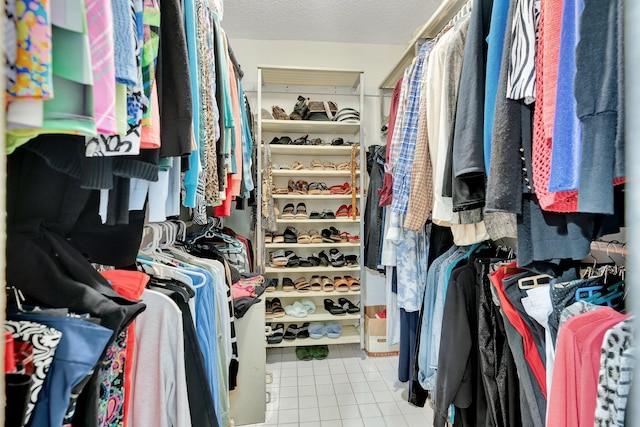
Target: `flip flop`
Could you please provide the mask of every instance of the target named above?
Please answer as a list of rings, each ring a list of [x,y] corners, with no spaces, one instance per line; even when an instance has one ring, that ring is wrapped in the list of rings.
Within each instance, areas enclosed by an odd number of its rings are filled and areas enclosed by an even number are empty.
[[[283,278],[283,285],[282,287],[283,291],[287,292],[291,292],[295,290],[295,286],[291,278]]]
[[[297,336],[297,329],[298,329],[296,324],[289,324],[284,334],[283,338],[286,340],[295,340]]]
[[[327,333],[327,337],[333,339],[339,338],[341,336],[342,330],[341,326],[339,323],[335,322],[327,322],[326,327]],[[285,332],[285,336],[286,338],[286,334]]]
[[[310,238],[310,243],[322,243],[323,241],[322,237],[317,230],[313,229],[311,229],[308,234]]]
[[[309,336],[313,339],[319,339],[323,337],[326,333],[326,326],[324,322],[311,322],[308,328],[309,334]]]
[[[339,292],[346,292],[350,291],[348,282],[345,278],[341,277],[334,277],[334,286],[336,291]]]
[[[314,275],[313,277],[312,275],[310,282],[311,290],[314,291],[322,291],[322,282],[320,276],[316,275]]]
[[[301,170],[306,169],[306,166],[299,162],[300,161],[296,161],[291,165],[291,169],[294,170]]]
[[[324,167],[321,161],[316,159],[315,159],[311,161],[310,165],[312,170],[324,170]]]
[[[270,302],[272,303],[272,307],[273,317],[275,318],[284,317],[285,315],[285,311],[282,306],[281,302],[279,298],[275,298]]]
[[[301,277],[297,279],[294,283],[296,291],[302,293],[311,291],[311,286],[308,282],[305,277]]]
[[[338,299],[338,304],[342,306],[347,312],[348,313],[352,314],[360,312],[360,308],[358,307],[349,300],[346,298],[342,297]]]
[[[270,344],[278,344],[282,342],[284,335],[284,324],[282,323],[277,323],[273,329],[272,330],[271,334],[267,336],[267,342]]]
[[[344,276],[344,277],[347,281],[349,285],[349,289],[352,291],[356,291],[360,290],[361,285],[359,280],[353,277],[349,276]]]

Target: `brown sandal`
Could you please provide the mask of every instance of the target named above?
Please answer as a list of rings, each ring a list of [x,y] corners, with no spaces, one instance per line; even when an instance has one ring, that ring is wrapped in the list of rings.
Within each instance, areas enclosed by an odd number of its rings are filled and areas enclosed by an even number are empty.
[[[311,291],[311,286],[305,277],[299,277],[294,283],[296,291],[302,293]]]
[[[322,285],[322,290],[326,292],[331,292],[335,290],[334,282],[327,276],[323,276],[321,277]]]
[[[350,289],[348,282],[346,278],[340,277],[334,277],[334,286],[336,291],[341,292],[348,292]]]
[[[353,277],[349,276],[344,276],[344,277],[348,283],[348,290],[355,291],[361,290],[360,289],[360,281],[357,279]]]

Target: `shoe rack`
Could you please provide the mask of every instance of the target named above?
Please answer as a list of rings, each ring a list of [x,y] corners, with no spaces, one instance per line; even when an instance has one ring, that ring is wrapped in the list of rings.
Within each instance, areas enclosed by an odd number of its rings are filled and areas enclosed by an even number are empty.
[[[258,139],[270,147],[272,164],[289,167],[295,162],[301,163],[305,169],[273,168],[272,178],[276,188],[287,188],[289,181],[323,182],[329,187],[347,183],[358,188],[354,205],[351,190],[344,194],[272,194],[280,214],[276,219],[279,235],[289,226],[295,227],[299,234],[308,234],[309,230],[321,231],[331,227],[360,237],[360,241],[300,243],[265,243],[265,231],[262,227],[262,214],[258,213],[257,234],[257,264],[267,279],[278,278],[278,290],[264,293],[263,298],[267,300],[279,299],[283,308],[306,297],[316,305],[316,312],[303,317],[288,316],[280,317],[265,316],[265,321],[273,326],[283,322],[285,331],[291,323],[299,327],[306,322],[338,322],[343,329],[340,338],[297,338],[266,346],[277,347],[353,343],[364,345],[364,271],[361,263],[363,256],[363,223],[365,191],[365,181],[360,168],[366,167],[365,148],[359,148],[355,153],[356,169],[311,168],[311,161],[332,163],[351,162],[353,145],[364,146],[363,129],[363,72],[355,70],[321,69],[290,67],[258,66]],[[298,95],[321,101],[337,101],[338,109],[350,107],[360,112],[360,123],[324,121],[261,119],[262,108],[270,112],[273,105],[278,105],[288,113],[292,111]],[[329,266],[277,267],[270,265],[270,253],[280,250],[293,251],[299,258],[306,258],[323,251],[329,256],[331,249],[336,249],[343,255],[358,255],[358,265],[338,267]],[[304,292],[282,290],[283,278],[289,278],[295,282],[300,276],[310,281],[314,275],[326,276],[330,278],[350,276],[360,280],[360,290],[336,291],[315,290]],[[357,206],[357,215],[341,216],[334,219],[316,219],[304,217],[282,218],[284,207],[290,202],[296,210],[299,203],[305,203],[307,214],[329,210],[335,213],[343,205]],[[346,298],[360,307],[360,312],[334,315],[325,310],[324,301],[327,297],[337,303],[339,298]],[[294,140],[306,136],[310,139],[321,138],[323,145],[285,145],[269,144],[273,139],[287,136]],[[335,138],[342,138],[345,145],[330,145]],[[263,156],[259,156],[258,165],[261,177]],[[259,200],[262,193],[262,179],[259,179]]]

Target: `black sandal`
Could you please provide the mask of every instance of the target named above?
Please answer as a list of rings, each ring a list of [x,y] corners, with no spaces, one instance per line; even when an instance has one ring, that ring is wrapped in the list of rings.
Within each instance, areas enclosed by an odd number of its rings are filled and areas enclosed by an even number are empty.
[[[360,308],[351,302],[351,301],[346,298],[343,297],[338,299],[338,304],[343,307],[346,311],[346,312],[351,314],[360,312]]]
[[[300,262],[300,258],[292,251],[285,251],[285,256],[288,260],[286,267],[296,267],[298,266]]]
[[[284,239],[284,243],[297,243],[298,234],[296,229],[292,226],[288,226],[283,233]]]
[[[309,135],[305,135],[305,136],[298,138],[295,140],[294,140],[292,144],[295,145],[305,145],[307,144],[307,140]]]
[[[321,234],[323,242],[330,243],[334,243],[334,240],[332,240],[331,235],[331,231],[328,229],[323,229],[321,232]]]
[[[324,302],[324,307],[326,311],[333,315],[341,315],[346,313],[346,310],[342,307],[341,306],[336,304],[333,300],[329,299],[325,299]]]
[[[297,338],[301,339],[308,338],[309,338],[309,328],[310,324],[309,322],[305,322],[300,328],[298,328],[297,334]]]
[[[330,261],[332,266],[336,268],[343,267],[345,264],[345,258],[343,254],[338,251],[338,249],[332,248],[330,251]]]
[[[290,324],[287,328],[283,338],[286,340],[292,340],[296,339],[298,331],[297,325],[295,324]]]
[[[329,258],[325,252],[326,251],[321,251],[319,254],[318,259],[319,257],[320,261],[323,266],[327,266],[330,265],[330,261]]]
[[[269,279],[265,287],[265,292],[272,292],[277,290],[279,279],[277,278],[273,278]]]
[[[271,334],[267,336],[267,342],[270,344],[278,344],[282,342],[284,335],[284,325],[283,323],[279,323],[274,326],[276,327],[272,329],[273,330]]]

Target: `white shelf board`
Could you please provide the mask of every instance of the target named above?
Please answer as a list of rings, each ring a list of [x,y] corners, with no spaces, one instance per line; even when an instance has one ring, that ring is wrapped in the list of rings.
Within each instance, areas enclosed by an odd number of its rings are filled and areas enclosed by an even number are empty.
[[[310,243],[306,244],[300,243],[266,243],[265,246],[267,249],[276,248],[303,249],[308,248],[358,248],[360,247],[359,241],[358,243],[342,243],[344,242],[328,243],[324,242],[322,243]]]
[[[266,292],[263,294],[263,298],[281,298],[279,299],[288,298],[310,298],[314,297],[333,298],[359,296],[361,295],[361,291],[352,291],[350,290],[345,292],[331,291],[332,292],[324,291],[312,291],[306,292],[290,291],[286,291],[278,290],[271,292]]]
[[[284,145],[274,144],[276,145],[270,145],[272,155],[282,155],[305,156],[350,156],[352,151],[352,146],[348,145],[339,146],[323,145],[310,146]]]
[[[327,68],[318,68],[283,66],[277,66],[261,65],[257,67],[262,71],[262,80],[263,84],[303,85],[310,86],[328,86],[357,87],[362,70],[339,69]]]
[[[285,134],[289,133],[298,134],[334,134],[355,135],[360,132],[360,123],[337,122],[329,121],[293,120],[261,119],[262,132],[281,133]],[[286,147],[313,147],[308,145],[299,146],[293,145],[286,145]]]
[[[348,267],[340,267],[338,268],[330,266],[316,266],[314,267],[294,267],[290,268],[284,267],[265,267],[265,274],[274,273],[282,274],[286,275],[291,274],[296,274],[330,272],[338,274],[340,273],[355,272],[360,271],[360,266]]]
[[[282,340],[282,342],[278,344],[267,344],[268,348],[281,347],[312,346],[321,345],[347,344],[360,343],[360,334],[356,326],[348,325],[342,325],[342,333],[340,337],[335,339],[329,338],[325,335],[323,338],[317,339],[309,338],[290,340]]]
[[[350,217],[346,218],[326,219],[283,219],[279,218],[275,221],[280,224],[294,224],[292,223],[301,224],[310,224],[325,223],[328,225],[335,223],[351,223],[356,224],[360,223],[360,215],[354,220]]]
[[[324,200],[347,199],[352,199],[352,194],[341,195],[337,194],[327,195],[320,195],[298,194],[273,194],[273,199],[293,199],[316,200]],[[360,198],[360,194],[357,194],[356,197],[358,199]]]
[[[310,314],[305,317],[298,317],[286,315],[282,317],[275,317],[265,314],[265,318],[266,322],[277,323],[298,323],[324,321],[331,321],[360,320],[361,316],[360,313],[351,314],[347,313],[339,315],[333,315],[323,309],[318,309],[314,314]]]
[[[272,170],[272,175],[275,177],[283,176],[284,177],[305,177],[309,176],[328,177],[351,177],[351,171],[349,170],[344,171],[330,170],[328,170],[300,169],[302,170]],[[359,175],[361,170],[356,170],[356,174]]]

